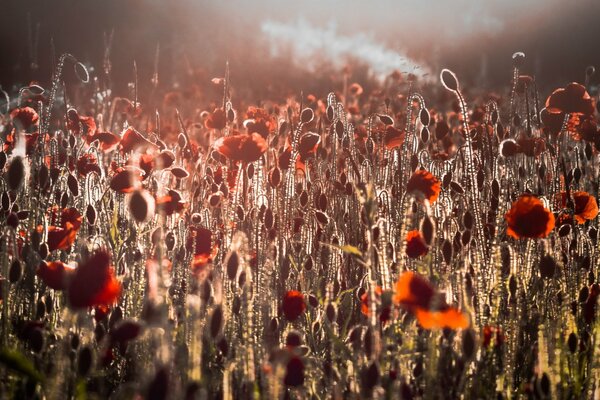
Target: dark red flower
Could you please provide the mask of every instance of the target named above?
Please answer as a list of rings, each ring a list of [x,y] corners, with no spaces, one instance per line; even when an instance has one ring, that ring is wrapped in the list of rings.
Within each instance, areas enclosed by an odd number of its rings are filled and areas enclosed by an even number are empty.
[[[401,146],[404,142],[405,138],[405,134],[403,130],[395,128],[391,125],[387,125],[385,129],[384,140],[385,146],[390,150]]]
[[[39,124],[39,115],[33,108],[29,107],[22,107],[11,110],[10,117],[14,125],[18,131],[28,131]]]
[[[225,128],[226,124],[226,115],[225,111],[221,108],[217,108],[209,115],[205,122],[205,127],[209,129],[216,129],[220,130]]]
[[[578,83],[573,82],[568,84],[565,88],[556,89],[546,100],[546,109],[549,113],[556,114],[564,113],[586,115],[592,115],[594,112],[594,101],[587,92],[584,86]]]
[[[407,233],[406,240],[406,253],[408,257],[413,258],[417,258],[424,255],[428,254],[428,247],[425,242],[419,230],[412,230]]]
[[[571,192],[575,207],[574,212],[574,217],[576,221],[580,224],[582,224],[589,220],[595,219],[599,212],[597,203],[595,197],[586,192],[582,191]],[[567,197],[566,192],[561,192],[562,207],[566,207],[567,203]]]
[[[133,191],[140,186],[140,182],[142,178],[143,171],[138,168],[130,166],[126,166],[124,167],[120,167],[120,171],[117,172],[111,179],[110,184],[110,188],[120,193],[129,193]]]
[[[283,299],[282,308],[285,318],[290,321],[295,321],[305,311],[306,307],[303,295],[300,291],[290,290],[285,294]]]
[[[515,239],[526,238],[541,238],[545,237],[551,232],[555,225],[555,218],[552,212],[544,207],[543,203],[539,199],[532,195],[528,194],[524,194],[518,200],[513,203],[511,209],[504,215],[508,225],[507,230],[507,234]]]
[[[92,307],[102,305],[110,306],[116,302],[121,292],[121,285],[115,276],[114,269],[110,266],[111,259],[110,254],[105,250],[100,250],[91,255],[88,260],[78,266],[75,271],[68,287],[68,296],[69,304],[75,308],[81,308]]]
[[[156,148],[157,146],[148,140],[140,133],[132,127],[128,127],[123,133],[120,142],[121,149],[123,153],[128,153],[132,151],[145,149],[150,148]]]
[[[67,113],[67,128],[77,135],[82,134],[86,136],[95,135],[97,127],[94,118],[90,116],[80,116],[75,109],[70,109]]]
[[[65,250],[69,248],[74,243],[83,218],[75,208],[65,208],[61,214],[61,225],[58,226],[52,225],[48,227],[48,233],[47,242],[50,252],[58,249]]]
[[[118,145],[120,141],[120,137],[110,132],[98,132],[86,136],[86,143],[90,144],[96,141],[98,141],[100,145],[100,149],[105,152],[109,152],[115,149]]]
[[[182,198],[180,193],[174,190],[169,190],[167,195],[157,198],[156,202],[156,206],[157,212],[167,215],[171,215],[174,213],[180,213],[185,208],[186,202]]]
[[[96,156],[92,153],[85,153],[79,157],[76,164],[79,175],[84,176],[92,172],[94,172],[99,175],[101,174],[101,170]]]
[[[289,360],[286,366],[286,371],[284,379],[284,383],[288,386],[299,386],[303,385],[304,381],[304,363],[299,356],[293,355]]]
[[[246,113],[247,118],[244,122],[244,125],[247,129],[248,134],[251,134],[255,132],[259,134],[266,139],[270,133],[274,131],[277,127],[277,124],[274,118],[270,115],[264,109],[255,107],[249,107]]]
[[[441,190],[441,183],[436,177],[426,170],[421,169],[414,172],[407,184],[407,192],[415,194],[419,199],[427,199],[430,203],[434,203],[437,199]]]
[[[42,261],[35,272],[47,286],[55,290],[65,290],[68,284],[68,280],[75,270],[75,269],[60,261],[54,261],[50,262]]]
[[[259,159],[268,148],[268,145],[264,138],[256,132],[249,135],[247,134],[237,134],[219,138],[214,144],[214,148],[221,154],[233,161],[240,161],[246,163],[250,163]]]

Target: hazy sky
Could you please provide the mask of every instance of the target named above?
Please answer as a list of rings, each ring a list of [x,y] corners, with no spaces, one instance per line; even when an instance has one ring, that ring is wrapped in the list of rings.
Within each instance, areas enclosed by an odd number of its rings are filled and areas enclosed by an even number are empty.
[[[53,36],[57,51],[68,51],[97,64],[103,53],[103,32],[116,31],[113,52],[116,65],[130,65],[134,56],[141,65],[151,63],[157,42],[167,54],[176,42],[197,60],[221,62],[243,50],[254,49],[262,56],[277,47],[289,46],[300,51],[320,51],[322,56],[341,57],[345,51],[366,59],[380,68],[407,60],[409,66],[420,64],[435,71],[445,65],[473,78],[484,74],[490,84],[501,84],[510,74],[510,55],[516,51],[524,51],[528,57],[527,69],[550,84],[582,79],[584,68],[590,64],[600,65],[597,42],[600,35],[600,0],[503,0],[499,1],[445,0],[294,0],[225,0],[217,1],[195,0],[40,0],[24,1],[0,0],[3,5],[0,23],[0,82],[8,82],[21,73],[31,54],[31,41],[28,34],[28,14],[33,28],[39,23],[38,57],[41,65],[49,57],[49,41]]]

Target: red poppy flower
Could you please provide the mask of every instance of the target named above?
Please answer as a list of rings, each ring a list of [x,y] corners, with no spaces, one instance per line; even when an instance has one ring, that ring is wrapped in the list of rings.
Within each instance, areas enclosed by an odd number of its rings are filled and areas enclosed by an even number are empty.
[[[504,215],[508,225],[507,230],[507,234],[515,239],[526,238],[541,238],[545,237],[551,232],[555,225],[555,218],[552,212],[544,207],[542,201],[530,194],[524,194],[518,200],[513,203],[511,209]]]
[[[250,163],[258,160],[267,149],[268,145],[264,138],[256,132],[251,134],[237,134],[219,138],[214,144],[214,148],[221,154],[233,161],[241,161],[245,163]]]
[[[102,305],[110,306],[116,302],[121,292],[121,285],[115,276],[114,269],[110,266],[111,259],[110,254],[105,250],[100,250],[95,253],[85,262],[79,265],[75,271],[68,287],[68,294],[69,304],[75,308],[81,308],[92,307]]]
[[[208,229],[201,227],[191,227],[189,235],[186,244],[188,251],[193,251],[192,270],[196,273],[201,272],[205,267],[216,255],[218,248],[213,242],[212,237],[212,232]]]
[[[94,141],[98,141],[100,145],[100,149],[105,152],[109,152],[115,149],[118,145],[120,141],[120,137],[110,132],[98,132],[86,136],[86,143],[89,144],[93,143]]]
[[[101,170],[98,164],[97,157],[92,153],[85,153],[78,159],[76,164],[79,175],[84,176],[92,172],[94,172],[99,175],[101,174]]]
[[[304,381],[304,370],[305,368],[304,363],[299,356],[293,355],[289,360],[286,366],[286,372],[284,378],[284,383],[288,386],[299,386],[303,385]]]
[[[546,150],[546,142],[541,138],[528,138],[522,137],[517,140],[518,151],[524,154],[529,157],[537,157]]]
[[[53,225],[48,227],[48,233],[47,242],[50,252],[58,249],[65,250],[69,248],[74,243],[83,218],[75,208],[67,208],[62,211],[61,218],[61,226],[55,226]]]
[[[395,287],[395,294],[393,298],[394,303],[398,304],[415,315],[420,325],[425,329],[443,329],[441,328],[456,329],[467,328],[470,324],[467,316],[459,310],[446,304],[444,296],[436,291],[427,280],[413,272],[405,272],[400,277]]]
[[[55,290],[65,290],[68,284],[68,280],[75,270],[75,269],[62,262],[58,261],[48,262],[42,261],[38,267],[36,273],[47,286]]]
[[[22,107],[11,110],[10,117],[17,130],[22,131],[27,131],[39,124],[39,115],[33,108],[29,107]]]
[[[283,299],[282,308],[285,318],[290,321],[294,321],[306,310],[306,305],[302,293],[294,290],[290,290],[285,294]]]
[[[135,190],[140,184],[142,178],[143,170],[135,167],[129,166],[121,167],[120,166],[120,170],[111,178],[110,184],[110,188],[115,191],[121,193],[129,193]]]
[[[169,190],[167,195],[157,198],[156,203],[156,208],[158,213],[164,214],[168,216],[176,213],[180,213],[185,208],[186,202],[182,200],[181,194],[174,190]]]
[[[384,143],[389,150],[399,147],[404,143],[405,137],[404,131],[400,129],[395,128],[391,125],[387,125],[385,129]]]
[[[274,118],[270,115],[264,109],[255,107],[249,107],[246,113],[246,120],[244,121],[244,125],[247,129],[248,134],[251,134],[255,132],[261,135],[265,139],[277,128],[277,124]]]
[[[94,135],[96,132],[97,126],[93,117],[89,116],[79,116],[76,110],[70,109],[67,113],[67,128],[77,135],[82,134],[86,136]]]
[[[121,149],[123,153],[128,153],[132,151],[145,149],[150,148],[156,148],[157,146],[148,140],[140,133],[132,127],[128,127],[123,133],[120,142]]]
[[[436,177],[429,172],[421,169],[414,172],[407,184],[407,192],[415,194],[419,198],[427,199],[430,203],[434,203],[437,199],[441,190],[441,183]]]
[[[594,112],[594,101],[587,92],[584,86],[578,83],[572,82],[564,88],[557,89],[546,99],[546,108],[549,113],[556,114],[564,113],[586,115],[592,115]]]
[[[574,213],[574,218],[579,224],[583,224],[587,220],[595,219],[599,212],[597,202],[595,197],[584,191],[571,192],[574,203],[575,208]],[[561,192],[562,203],[562,207],[566,207],[567,201],[566,192]]]
[[[216,129],[220,130],[225,128],[226,124],[226,115],[225,111],[221,108],[217,108],[209,115],[205,122],[205,127],[209,129]]]
[[[421,235],[420,231],[416,230],[412,230],[407,233],[406,240],[406,253],[408,257],[413,258],[417,258],[424,255],[428,254],[428,247],[425,242]]]

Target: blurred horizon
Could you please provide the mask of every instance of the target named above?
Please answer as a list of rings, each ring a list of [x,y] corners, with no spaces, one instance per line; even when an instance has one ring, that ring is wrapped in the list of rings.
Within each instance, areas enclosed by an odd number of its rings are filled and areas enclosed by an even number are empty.
[[[511,55],[517,51],[525,52],[527,59],[523,73],[534,74],[542,87],[583,80],[585,68],[589,65],[600,66],[600,55],[594,52],[594,39],[600,36],[600,1],[582,0],[573,5],[557,0],[541,0],[482,2],[464,0],[425,2],[413,0],[398,1],[384,0],[372,2],[331,0],[282,3],[275,0],[246,1],[234,0],[219,2],[180,0],[165,2],[155,0],[105,1],[56,0],[52,2],[38,1],[26,2],[8,1],[0,21],[0,83],[5,87],[18,81],[49,78],[49,66],[52,58],[50,40],[54,40],[55,54],[70,52],[86,64],[101,70],[105,48],[104,37],[114,31],[111,53],[115,85],[122,88],[131,77],[132,62],[136,60],[141,76],[147,79],[151,76],[157,44],[160,48],[160,71],[162,76],[170,76],[177,68],[202,67],[212,74],[223,70],[226,59],[230,61],[233,75],[241,69],[283,76],[291,71],[290,67],[312,71],[324,64],[338,67],[349,58],[366,64],[376,76],[397,69],[407,72],[427,71],[436,79],[441,68],[450,67],[467,83],[485,83],[490,90],[507,85],[511,75]],[[40,70],[30,70],[31,60],[36,60]]]

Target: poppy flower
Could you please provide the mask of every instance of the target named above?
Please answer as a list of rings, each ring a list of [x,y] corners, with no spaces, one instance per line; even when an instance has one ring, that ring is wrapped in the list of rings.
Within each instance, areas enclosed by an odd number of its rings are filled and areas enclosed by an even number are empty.
[[[524,154],[529,157],[537,157],[546,150],[546,142],[541,138],[528,138],[522,137],[517,140],[518,150],[520,153]]]
[[[90,173],[94,172],[99,175],[101,174],[101,170],[96,156],[92,153],[86,153],[78,158],[76,165],[77,169],[80,176],[85,176]]]
[[[395,294],[393,298],[394,303],[399,305],[408,311],[415,315],[420,325],[425,329],[456,329],[467,328],[470,324],[467,316],[459,310],[446,304],[443,294],[437,292],[429,282],[422,277],[411,271],[402,274],[395,286]]]
[[[203,227],[190,227],[190,232],[186,243],[186,247],[189,252],[193,250],[192,269],[195,272],[201,272],[207,264],[212,261],[218,250],[218,247],[214,245],[212,238],[212,233],[210,230]]]
[[[49,287],[55,290],[65,290],[68,284],[68,280],[75,270],[75,269],[60,261],[52,261],[50,262],[42,261],[36,271],[37,276]]]
[[[128,153],[132,151],[145,149],[150,148],[156,148],[157,146],[153,143],[148,140],[140,133],[132,127],[128,127],[123,133],[120,142],[121,149],[123,153]]]
[[[574,203],[574,217],[576,221],[580,224],[586,223],[586,220],[591,220],[595,218],[598,214],[598,206],[595,197],[586,192],[583,191],[571,192]],[[567,202],[567,197],[566,192],[561,192],[562,202],[562,206],[566,208]]]
[[[594,114],[594,101],[587,92],[585,86],[578,83],[573,82],[568,84],[565,88],[556,89],[547,99],[545,105],[548,112],[554,114],[567,113],[571,114],[590,115]]]
[[[555,225],[555,218],[552,212],[544,207],[543,203],[535,196],[528,194],[523,194],[520,198],[513,203],[511,209],[504,215],[508,225],[507,230],[507,234],[515,239],[526,238],[541,238],[545,237],[551,232]]]
[[[261,135],[265,139],[277,128],[277,124],[274,118],[270,115],[264,109],[255,107],[249,107],[246,113],[246,118],[248,118],[244,121],[244,125],[246,128],[249,135],[255,132]]]
[[[169,190],[167,195],[160,197],[156,199],[156,209],[158,213],[164,214],[168,216],[176,213],[180,213],[185,208],[186,202],[182,200],[182,197],[180,193],[174,190]]]
[[[83,218],[76,208],[65,208],[61,214],[61,226],[55,226],[53,225],[48,227],[48,233],[47,242],[50,252],[58,249],[65,250],[69,248],[75,241],[79,229],[80,229]]]
[[[76,110],[70,109],[67,113],[67,128],[75,134],[82,134],[88,136],[92,135],[96,133],[97,126],[93,117],[89,116],[79,116]]]
[[[121,285],[115,276],[114,269],[110,266],[111,259],[110,254],[105,250],[99,250],[90,256],[88,260],[78,266],[73,275],[68,286],[68,296],[69,304],[75,308],[83,308],[104,305],[109,306],[115,303],[121,292]]]
[[[295,290],[291,290],[285,293],[283,300],[282,308],[285,318],[289,321],[294,321],[300,317],[305,310],[306,306],[303,295],[301,292]]]
[[[250,163],[258,160],[267,149],[268,145],[264,138],[256,132],[251,134],[237,134],[219,138],[214,144],[214,147],[219,153],[233,161],[240,161],[246,163]]]
[[[406,253],[408,257],[413,258],[417,258],[424,255],[428,254],[428,247],[425,242],[419,230],[412,230],[407,233],[406,240]]]
[[[404,131],[400,129],[396,128],[391,125],[387,125],[385,129],[384,140],[385,145],[389,150],[400,147],[404,143],[405,137]]]
[[[434,203],[437,199],[441,190],[441,183],[436,177],[426,170],[421,169],[414,172],[407,184],[407,192],[415,194],[418,198],[427,199],[430,203]]]
[[[305,368],[304,363],[299,356],[293,355],[289,360],[286,366],[286,370],[284,378],[284,383],[288,386],[301,386],[304,382],[304,370]]]
[[[129,193],[135,190],[139,186],[139,182],[142,178],[143,171],[138,168],[130,166],[126,166],[124,167],[120,167],[120,169],[111,179],[110,184],[110,188],[115,191],[121,193]]]
[[[86,143],[89,145],[98,140],[100,147],[100,149],[105,152],[109,152],[115,149],[118,145],[120,141],[120,137],[110,132],[98,132],[86,136]]]
[[[17,108],[12,110],[10,114],[10,118],[17,130],[22,131],[28,131],[39,124],[39,116],[37,112],[31,107],[26,106],[26,107]]]
[[[225,111],[221,108],[217,108],[209,115],[205,122],[205,127],[209,129],[215,129],[220,130],[225,128],[226,124],[226,115]]]

